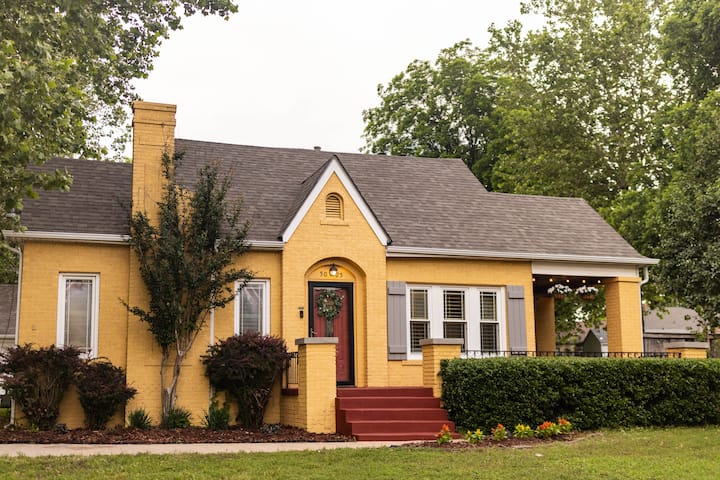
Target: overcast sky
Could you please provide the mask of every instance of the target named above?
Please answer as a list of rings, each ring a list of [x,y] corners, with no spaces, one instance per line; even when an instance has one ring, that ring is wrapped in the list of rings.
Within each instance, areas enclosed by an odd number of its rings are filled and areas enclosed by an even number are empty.
[[[328,151],[357,152],[364,144],[362,110],[378,105],[377,84],[386,84],[415,59],[434,60],[441,49],[468,38],[477,46],[486,46],[489,36],[486,29],[492,24],[503,26],[511,19],[520,18],[520,0],[360,0],[351,2],[334,0],[238,0],[239,12],[228,21],[213,17],[195,16],[184,21],[185,28],[172,34],[164,43],[149,78],[135,83],[142,100],[177,104],[176,138],[181,138],[260,146],[311,148],[317,144]]]

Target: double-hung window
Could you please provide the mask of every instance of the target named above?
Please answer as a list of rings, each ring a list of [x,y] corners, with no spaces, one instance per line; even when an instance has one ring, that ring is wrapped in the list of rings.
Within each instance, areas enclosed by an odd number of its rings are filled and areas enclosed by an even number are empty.
[[[415,288],[410,290],[409,294],[410,300],[410,348],[411,352],[421,352],[420,340],[428,338],[430,329],[429,313],[428,290],[424,288]]]
[[[56,342],[58,346],[73,346],[79,349],[82,355],[86,357],[92,357],[97,356],[98,334],[98,306],[99,276],[95,274],[60,274],[59,278],[58,299],[58,317]]]
[[[505,306],[503,300],[503,289],[499,287],[465,286],[459,287],[436,285],[408,285],[407,294],[408,328],[409,333],[408,350],[408,358],[420,358],[421,351],[420,340],[427,338],[447,338],[462,339],[462,351],[470,353],[481,351],[486,353],[504,350],[506,343]]]
[[[465,351],[467,343],[466,336],[466,319],[465,290],[447,289],[443,291],[443,338],[463,339],[462,351]]]
[[[269,315],[269,280],[254,280],[246,284],[242,289],[238,290],[239,282],[236,286],[235,309],[235,320],[234,331],[237,335],[249,332],[258,332],[262,334],[268,334],[270,322]]]

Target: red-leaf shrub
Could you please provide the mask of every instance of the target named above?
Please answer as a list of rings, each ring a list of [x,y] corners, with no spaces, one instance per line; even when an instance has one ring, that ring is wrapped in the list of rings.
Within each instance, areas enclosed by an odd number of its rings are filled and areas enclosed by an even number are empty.
[[[238,404],[238,415],[236,420],[245,426],[256,427],[262,424],[264,412],[267,405],[274,382],[281,373],[287,357],[285,342],[278,337],[266,336],[253,332],[227,338],[210,347],[207,355],[203,357],[203,362],[206,366],[206,374],[215,389],[227,391]]]
[[[115,366],[110,362],[105,360],[93,360],[81,363],[77,376],[77,387],[79,399],[85,415],[86,426],[93,430],[101,430],[118,410],[126,405],[128,401],[136,395],[136,389],[127,386],[125,372],[121,367]]]
[[[72,382],[76,371],[80,364],[79,351],[73,347],[56,348],[54,345],[34,350],[30,344],[25,345],[12,347],[0,354],[0,372],[4,388],[15,401],[30,424],[42,430],[49,430],[55,426],[59,411],[59,406],[64,394]]]

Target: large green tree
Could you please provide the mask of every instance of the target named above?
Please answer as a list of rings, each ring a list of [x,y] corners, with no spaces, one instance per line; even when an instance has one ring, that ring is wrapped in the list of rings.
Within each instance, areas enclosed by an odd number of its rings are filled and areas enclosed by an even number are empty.
[[[163,419],[176,407],[176,393],[183,362],[212,310],[223,307],[234,299],[236,281],[243,285],[253,277],[249,271],[232,267],[233,263],[247,250],[246,236],[247,225],[240,222],[240,205],[227,199],[229,179],[219,179],[217,167],[211,165],[200,169],[198,183],[192,192],[176,181],[175,172],[179,156],[172,158],[166,154],[163,158],[165,184],[162,199],[158,202],[159,218],[156,226],[144,212],[135,213],[130,222],[131,243],[139,262],[141,275],[149,293],[149,308],[129,307],[131,312],[145,322],[161,349],[160,380]],[[166,368],[172,365],[170,379]]]
[[[106,154],[99,139],[126,123],[126,109],[135,95],[130,80],[147,76],[162,41],[174,30],[181,28],[181,17],[195,13],[216,14],[226,17],[238,9],[231,0],[62,0],[50,2],[43,0],[0,0],[0,140],[0,230],[20,228],[19,219],[6,213],[22,210],[23,198],[37,197],[37,188],[69,188],[71,179],[67,172],[39,173],[27,167],[41,164],[53,156],[61,155],[99,158]]]
[[[701,99],[720,84],[720,4],[715,0],[674,0],[671,11],[662,27],[662,53],[674,75],[678,87],[683,89],[695,99]]]
[[[496,120],[494,116],[496,83],[485,53],[465,41],[441,51],[435,63],[417,60],[390,81],[387,86],[379,85],[378,91],[381,101],[379,106],[364,110],[366,152],[433,157],[462,158],[487,186],[491,187],[491,174],[495,159],[491,142],[497,135],[495,131]]]
[[[662,2],[658,0],[533,0],[524,5],[525,12],[543,15],[545,23],[539,30],[523,33],[519,23],[515,22],[502,29],[494,29],[490,50],[500,63],[505,80],[498,102],[505,144],[493,174],[495,184],[499,190],[510,192],[582,197],[598,209],[613,209],[616,201],[629,193],[656,187],[659,177],[666,175],[666,164],[658,143],[655,119],[664,110],[670,94],[663,82],[663,65],[658,52],[658,30],[662,12]]]
[[[697,311],[706,334],[711,335],[720,324],[720,155],[720,91],[711,91],[701,102],[685,104],[674,112],[674,122],[669,134],[673,141],[675,170],[671,181],[654,206],[652,225],[658,236],[655,254],[663,260],[655,271],[663,290],[671,299]]]

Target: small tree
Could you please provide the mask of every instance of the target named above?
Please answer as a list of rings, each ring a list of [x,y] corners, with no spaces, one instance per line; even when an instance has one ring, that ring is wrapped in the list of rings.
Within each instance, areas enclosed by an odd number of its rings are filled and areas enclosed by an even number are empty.
[[[4,387],[10,396],[14,399],[28,421],[41,430],[48,430],[54,426],[59,414],[59,405],[66,391],[73,381],[73,377],[80,363],[79,350],[73,347],[57,348],[53,345],[45,348],[35,349],[29,344],[12,347],[1,354],[0,370]]]
[[[285,342],[281,338],[260,335],[254,331],[240,335],[232,336],[209,347],[207,355],[203,357],[203,362],[206,366],[206,374],[215,389],[227,391],[238,404],[238,413],[237,420],[244,426],[254,427],[262,424],[264,413],[275,381],[281,373],[287,358]]]
[[[240,222],[240,203],[231,204],[227,199],[229,179],[219,180],[217,166],[201,167],[194,194],[175,180],[175,169],[182,156],[163,156],[163,172],[166,181],[162,198],[159,204],[159,225],[152,224],[147,214],[140,212],[133,216],[130,223],[132,245],[140,264],[140,272],[150,296],[149,309],[133,306],[130,311],[148,324],[148,328],[161,348],[160,382],[163,418],[175,408],[177,387],[183,361],[203,327],[211,310],[223,307],[235,298],[234,283],[240,281],[243,285],[253,277],[247,270],[231,268],[231,263],[248,249],[246,242],[247,224]],[[170,380],[166,379],[166,370],[172,360],[172,374]]]

